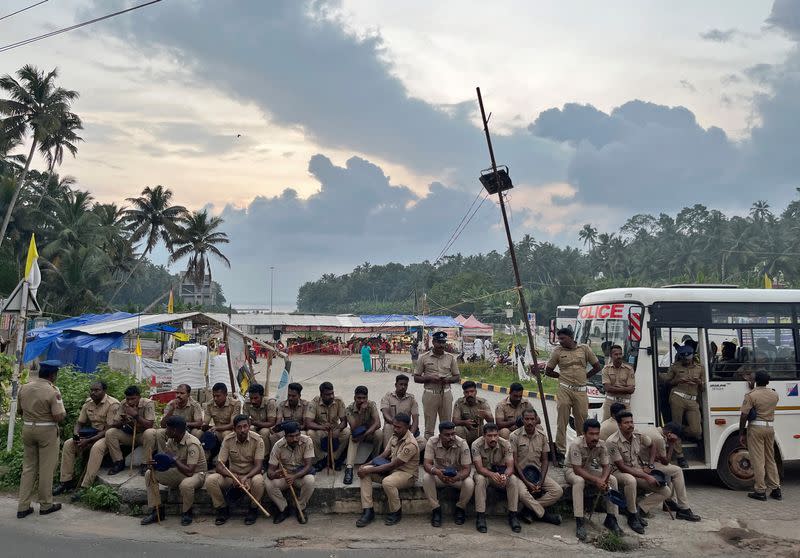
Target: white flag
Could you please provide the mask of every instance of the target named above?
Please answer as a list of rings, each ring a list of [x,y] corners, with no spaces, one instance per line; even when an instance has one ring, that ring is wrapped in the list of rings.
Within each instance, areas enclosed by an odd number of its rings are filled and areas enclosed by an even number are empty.
[[[291,374],[285,367],[279,381],[276,392],[276,397],[277,401],[281,402],[286,400],[288,395],[288,386],[292,381]]]

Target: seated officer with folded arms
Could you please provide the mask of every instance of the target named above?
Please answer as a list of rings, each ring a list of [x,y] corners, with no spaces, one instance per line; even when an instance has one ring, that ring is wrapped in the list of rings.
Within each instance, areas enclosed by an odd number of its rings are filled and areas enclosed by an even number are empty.
[[[341,398],[335,396],[333,384],[329,382],[323,382],[319,387],[320,395],[314,398],[307,407],[305,415],[305,428],[314,443],[315,455],[317,462],[315,468],[319,471],[325,468],[329,450],[329,443],[333,450],[333,457],[335,469],[340,471],[350,436],[350,431],[346,418],[346,406]]]
[[[161,503],[159,485],[164,485],[170,488],[176,488],[180,491],[182,511],[181,525],[186,526],[193,522],[193,505],[196,491],[202,487],[206,478],[207,465],[199,439],[187,431],[187,425],[183,416],[173,415],[166,419],[166,428],[158,430],[155,443],[156,452],[151,463],[153,467],[147,470],[145,477],[145,484],[147,491],[148,505],[151,509],[151,513],[140,521],[143,526],[162,521],[165,516],[165,508]]]
[[[151,458],[154,439],[153,432],[146,432],[154,427],[155,419],[155,409],[154,402],[150,399],[142,397],[139,387],[134,385],[124,389],[125,401],[118,406],[118,410],[111,427],[106,431],[105,440],[108,452],[113,462],[108,474],[113,475],[120,473],[125,467],[121,445],[134,445],[143,447],[143,461],[147,461]],[[132,451],[136,448],[132,447]]]
[[[424,450],[425,440],[419,433],[419,410],[418,403],[414,395],[407,392],[409,381],[409,377],[403,374],[398,374],[395,380],[395,390],[386,394],[381,400],[380,405],[380,410],[384,418],[383,437],[382,447],[385,449],[389,444],[390,439],[393,434],[393,421],[395,416],[399,413],[403,413],[409,415],[412,420],[410,431],[415,435],[421,451]]]
[[[463,383],[462,387],[464,395],[456,400],[453,408],[452,421],[456,426],[455,433],[466,441],[467,445],[471,444],[480,436],[481,428],[485,422],[493,422],[494,418],[492,414],[490,406],[484,398],[477,397],[477,386],[475,382],[470,380]]]
[[[487,486],[491,486],[506,491],[509,525],[514,533],[522,531],[517,514],[521,484],[515,475],[514,461],[510,443],[499,436],[499,429],[495,423],[486,423],[483,428],[483,436],[479,437],[471,446],[471,453],[475,470],[473,474],[474,485],[476,520],[476,529],[482,533],[487,532],[486,513]]]
[[[631,397],[635,390],[635,377],[634,369],[629,365],[623,361],[623,350],[621,346],[615,344],[610,346],[610,352],[611,362],[605,365],[602,371],[602,381],[605,392],[605,400],[603,406],[603,420],[613,417],[610,407],[614,402],[623,404],[625,410],[630,410],[630,405]]]
[[[562,487],[547,474],[549,470],[549,446],[546,435],[539,427],[540,422],[537,412],[533,407],[523,412],[523,427],[513,431],[509,440],[513,456],[517,477],[521,484],[519,495],[524,506],[519,517],[528,523],[532,518],[556,525],[561,524],[561,516],[547,511],[547,508],[558,502],[564,493]]]
[[[599,492],[607,493],[610,489],[617,490],[617,479],[612,476],[609,455],[606,445],[599,437],[600,425],[596,419],[587,419],[583,424],[583,435],[576,438],[570,446],[566,458],[565,480],[572,488],[573,515],[576,521],[576,538],[585,542],[587,535],[584,516],[584,490],[587,484],[593,485]],[[616,517],[618,510],[617,505],[606,495],[606,508],[607,514],[603,524],[608,529],[619,536],[623,534]]]
[[[399,495],[399,489],[414,486],[418,477],[419,451],[418,444],[410,431],[411,419],[407,414],[399,413],[394,418],[394,433],[387,448],[371,464],[360,467],[357,473],[360,479],[360,488],[363,513],[356,523],[356,527],[364,527],[374,520],[373,495],[373,482],[380,482],[387,497],[388,511],[384,523],[390,526],[399,523],[402,517],[401,501]]]
[[[683,452],[681,440],[682,432],[682,427],[678,424],[674,422],[670,422],[661,427],[647,429],[643,432],[649,436],[657,447],[656,460],[666,465],[671,463],[673,455],[676,459],[678,466],[684,469],[690,467],[686,459]]]
[[[303,389],[301,384],[293,382],[287,386],[287,399],[277,404],[276,424],[272,427],[270,437],[272,446],[283,436],[282,425],[288,422],[294,422],[298,424],[302,432],[304,427],[305,413],[307,408],[308,402],[300,397]]]
[[[230,518],[230,510],[223,491],[227,491],[238,484],[234,482],[231,474],[236,476],[240,481],[259,502],[262,498],[265,490],[264,478],[262,474],[265,454],[264,441],[259,435],[251,431],[248,416],[240,414],[233,418],[234,431],[227,434],[222,443],[217,459],[215,473],[208,474],[205,483],[205,488],[211,497],[216,516],[214,525],[222,525]],[[255,523],[259,511],[248,498],[250,506],[245,518],[245,525],[251,525]],[[226,462],[229,473],[223,466]]]
[[[439,435],[430,437],[426,444],[423,466],[424,470],[423,479],[423,489],[432,507],[431,524],[435,527],[441,527],[442,521],[442,513],[437,491],[437,487],[454,487],[460,490],[459,496],[455,509],[454,518],[456,525],[462,525],[466,518],[466,507],[474,492],[475,485],[471,475],[471,468],[472,462],[470,448],[464,439],[456,435],[456,428],[454,422],[441,422],[439,426]]]
[[[609,418],[602,420],[600,428],[600,439],[605,441],[614,433],[618,432],[619,428],[618,424],[616,420],[616,415],[620,412],[626,410],[624,404],[617,402],[610,404],[610,414]]]
[[[347,450],[343,483],[352,485],[353,475],[353,470],[358,450],[361,443],[371,444],[373,449],[371,455],[378,453],[381,443],[381,439],[376,433],[380,427],[380,419],[376,403],[368,399],[368,389],[364,386],[356,386],[354,393],[354,402],[348,405],[346,409],[346,416],[351,434]]]
[[[277,402],[274,398],[264,399],[264,386],[260,384],[251,384],[248,389],[248,395],[249,399],[243,404],[242,413],[248,416],[253,431],[259,434],[265,443],[265,447],[266,455],[269,455],[272,446],[271,437],[271,429],[276,425],[277,419]]]
[[[77,452],[90,452],[93,445],[101,442],[105,436],[106,431],[113,422],[120,402],[107,394],[107,386],[105,382],[98,381],[91,384],[88,398],[81,408],[79,416],[74,427],[73,436],[65,441],[62,448],[60,475],[60,482],[53,491],[53,495],[59,495],[75,488],[74,469]],[[91,464],[95,471],[99,470],[100,463]],[[103,442],[103,452],[99,454],[101,461],[105,451],[105,442]]]
[[[233,418],[240,414],[240,405],[239,401],[228,397],[228,389],[225,383],[217,382],[212,388],[212,401],[207,402],[205,407],[204,422],[202,427],[203,433],[212,432],[216,438],[216,442],[211,438],[210,442],[205,442],[206,436],[201,437],[201,442],[204,442],[204,447],[210,447],[206,457],[213,457],[219,450],[219,446],[226,436],[234,430]]]
[[[171,416],[180,416],[185,419],[187,431],[199,439],[202,434],[203,418],[203,410],[201,404],[191,397],[191,387],[187,384],[179,384],[176,389],[176,397],[168,403],[164,410],[164,415],[160,424],[161,428],[166,428],[167,419]]]
[[[275,443],[269,457],[266,485],[266,491],[269,497],[278,508],[279,512],[273,517],[273,523],[277,524],[282,522],[292,514],[293,509],[299,523],[307,523],[307,514],[306,507],[315,489],[315,478],[312,472],[314,459],[314,451],[312,439],[300,432],[299,424],[293,421],[283,423],[284,437]],[[294,501],[290,506],[283,492],[288,491],[289,487],[293,487],[297,496],[297,504],[300,508],[294,509]]]
[[[514,382],[509,387],[509,395],[495,406],[495,422],[499,429],[500,437],[509,440],[511,432],[522,426],[522,421],[523,413],[528,409],[534,408],[529,400],[523,397],[523,387],[520,383]]]

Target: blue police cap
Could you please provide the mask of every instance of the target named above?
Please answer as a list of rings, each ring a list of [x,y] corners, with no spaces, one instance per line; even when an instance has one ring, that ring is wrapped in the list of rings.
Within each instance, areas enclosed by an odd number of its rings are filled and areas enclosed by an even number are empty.
[[[39,368],[40,372],[49,373],[57,372],[62,365],[61,361],[55,360],[47,360],[39,363]]]
[[[432,336],[433,341],[438,341],[442,342],[446,341],[447,337],[447,333],[443,331],[436,331]]]
[[[164,472],[170,469],[175,463],[175,459],[169,455],[162,453],[157,453],[153,455],[154,467],[155,471]]]
[[[218,445],[219,441],[215,433],[209,430],[203,433],[200,438],[200,443],[204,450],[209,451],[213,451]]]
[[[610,502],[615,505],[622,509],[626,509],[627,505],[625,496],[617,490],[609,489],[607,495]]]
[[[91,438],[98,434],[99,430],[92,427],[83,427],[78,430],[78,436],[81,438]]]
[[[443,469],[443,475],[447,477],[454,477],[458,474],[458,470],[454,466],[450,466]]]
[[[365,434],[367,430],[367,427],[363,425],[359,425],[361,426],[358,426],[352,430],[352,436],[355,437],[361,436]]]
[[[682,345],[676,348],[676,352],[678,356],[687,356],[692,355],[696,352],[693,346],[687,345]]]
[[[385,465],[390,463],[390,461],[382,456],[378,456],[373,459],[371,463],[374,466],[380,466]]]
[[[541,480],[541,471],[536,466],[532,465],[527,465],[522,472],[526,480],[532,484],[538,484]]]
[[[655,478],[658,482],[659,486],[667,486],[668,482],[668,478],[664,471],[659,470],[655,469],[651,470],[649,474]]]

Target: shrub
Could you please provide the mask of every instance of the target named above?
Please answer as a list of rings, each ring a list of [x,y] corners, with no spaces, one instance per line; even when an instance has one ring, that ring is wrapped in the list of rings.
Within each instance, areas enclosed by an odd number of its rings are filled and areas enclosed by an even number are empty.
[[[81,500],[90,508],[94,510],[118,511],[121,503],[118,493],[111,487],[106,485],[96,485],[87,489],[83,494]]]
[[[0,443],[3,449],[0,452],[0,488],[14,488],[18,486],[20,481],[22,471],[23,459],[23,451],[21,435],[22,422],[18,420],[16,424],[12,449],[10,452],[5,451],[5,447],[8,429],[8,425],[4,424],[0,425]]]
[[[627,542],[620,536],[610,531],[606,531],[596,539],[595,546],[603,550],[610,552],[624,552],[629,551],[632,549]]]
[[[11,382],[15,365],[15,357],[0,353],[0,412],[7,412],[9,402],[8,393],[10,393]],[[25,367],[21,373],[20,384],[26,383],[28,375],[28,371]]]

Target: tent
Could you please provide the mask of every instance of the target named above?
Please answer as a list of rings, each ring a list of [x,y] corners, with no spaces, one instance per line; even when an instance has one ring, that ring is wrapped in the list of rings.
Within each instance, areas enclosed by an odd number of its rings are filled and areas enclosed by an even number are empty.
[[[462,333],[464,337],[492,337],[493,333],[493,327],[490,325],[484,324],[473,315],[471,315],[467,318],[463,318],[463,316],[457,316],[456,319],[463,327]]]

